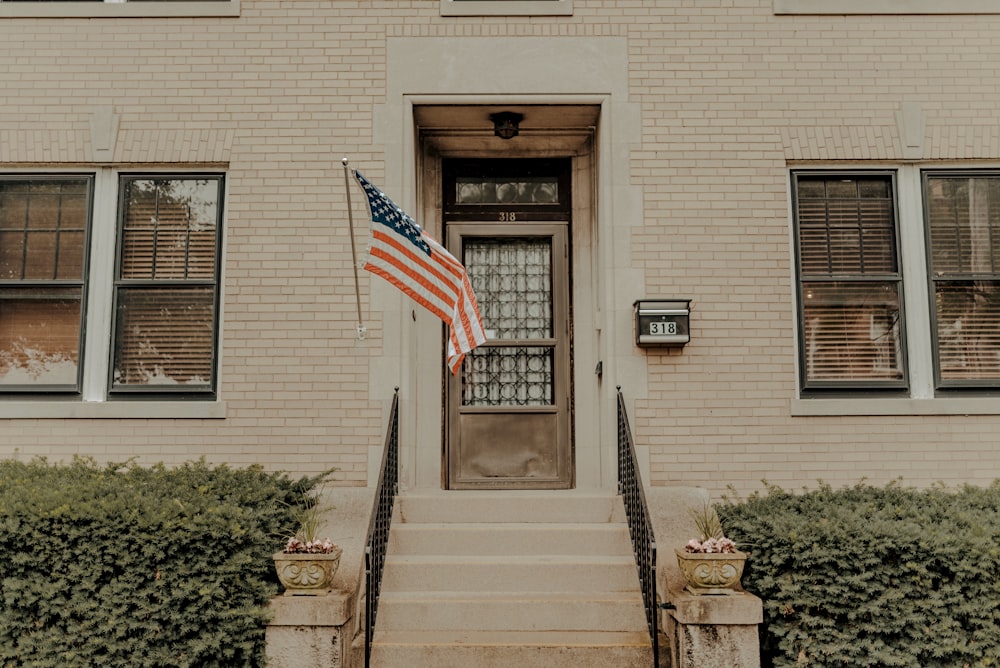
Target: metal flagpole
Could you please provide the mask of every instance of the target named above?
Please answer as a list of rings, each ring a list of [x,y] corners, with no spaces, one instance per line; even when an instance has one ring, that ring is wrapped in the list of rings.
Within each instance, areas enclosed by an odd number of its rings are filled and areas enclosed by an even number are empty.
[[[352,255],[352,266],[353,266],[358,320],[357,325],[357,332],[359,341],[365,339],[366,329],[362,321],[360,291],[358,273],[358,267],[351,201],[350,194],[350,186],[349,175],[348,160],[345,156],[342,160],[344,168],[345,189],[347,197],[347,204]]]

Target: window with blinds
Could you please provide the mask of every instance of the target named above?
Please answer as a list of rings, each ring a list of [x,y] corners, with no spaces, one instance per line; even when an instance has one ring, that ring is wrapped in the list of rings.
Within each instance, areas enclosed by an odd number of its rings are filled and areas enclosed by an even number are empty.
[[[159,176],[122,176],[118,251],[114,301],[115,316],[111,392],[213,392],[215,387],[220,244],[223,180],[221,175],[163,177]]]
[[[90,177],[37,176],[0,177],[0,392],[78,392],[80,388],[87,245],[93,181]]]
[[[893,178],[891,173],[793,173],[796,245],[799,278],[800,364],[803,388],[846,389],[876,387],[904,388],[907,382],[901,315],[901,278],[899,266]]]
[[[932,333],[934,345],[936,379],[939,387],[959,387],[996,386],[1000,381],[1000,173],[945,173],[925,172],[922,177],[929,244],[928,250],[932,288]]]

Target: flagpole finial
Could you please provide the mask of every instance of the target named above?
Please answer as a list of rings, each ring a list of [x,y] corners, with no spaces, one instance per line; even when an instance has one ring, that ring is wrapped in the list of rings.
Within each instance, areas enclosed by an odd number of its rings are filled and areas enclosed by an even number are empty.
[[[349,162],[347,157],[343,157],[345,158],[342,158],[342,163],[345,167],[347,166]]]

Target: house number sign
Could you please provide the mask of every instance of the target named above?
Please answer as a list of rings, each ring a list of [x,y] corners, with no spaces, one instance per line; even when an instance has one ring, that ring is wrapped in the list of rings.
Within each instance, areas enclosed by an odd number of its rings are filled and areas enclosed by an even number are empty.
[[[636,344],[640,346],[682,346],[690,340],[689,324],[690,320],[690,300],[640,300],[635,302],[635,320]]]

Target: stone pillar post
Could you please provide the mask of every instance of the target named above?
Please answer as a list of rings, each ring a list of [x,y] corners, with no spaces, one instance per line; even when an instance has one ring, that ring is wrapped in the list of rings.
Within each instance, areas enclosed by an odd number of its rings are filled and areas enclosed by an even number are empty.
[[[669,640],[672,668],[760,668],[758,625],[763,622],[762,600],[751,594],[741,591],[730,595],[693,595],[683,590],[669,590],[667,599],[672,608],[665,611],[662,618],[664,633]]]
[[[348,653],[351,642],[351,622],[354,598],[353,593],[333,590],[326,595],[314,596],[277,596],[272,599],[270,607],[273,617],[266,629],[266,648],[269,668],[345,668],[349,665]]]

